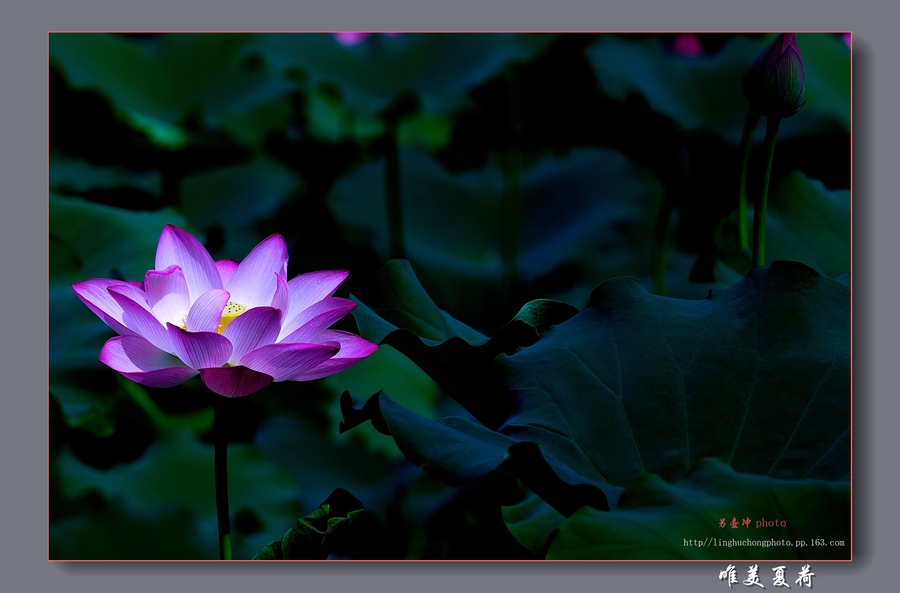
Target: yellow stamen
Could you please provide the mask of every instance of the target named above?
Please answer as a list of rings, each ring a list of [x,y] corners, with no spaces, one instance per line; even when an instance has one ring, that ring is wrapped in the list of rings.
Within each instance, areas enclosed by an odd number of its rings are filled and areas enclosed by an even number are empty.
[[[224,308],[220,323],[217,329],[217,331],[220,335],[230,323],[241,314],[247,311],[246,307],[240,304],[233,302],[228,302]]]

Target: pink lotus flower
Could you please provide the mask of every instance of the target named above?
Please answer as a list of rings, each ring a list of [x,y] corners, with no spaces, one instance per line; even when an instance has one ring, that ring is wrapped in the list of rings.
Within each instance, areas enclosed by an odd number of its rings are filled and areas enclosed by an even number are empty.
[[[259,391],[274,381],[304,381],[329,376],[355,364],[376,350],[377,346],[351,333],[327,329],[356,306],[353,301],[331,296],[348,275],[346,271],[311,272],[286,281],[288,254],[283,237],[274,234],[257,245],[241,263],[229,260],[215,262],[203,246],[190,234],[169,224],[162,231],[156,254],[156,269],[148,271],[142,283],[97,278],[72,285],[79,298],[119,335],[108,340],[101,350],[100,361],[134,382],[153,387],[171,387],[199,374],[203,383],[216,393],[228,397],[240,397]]]

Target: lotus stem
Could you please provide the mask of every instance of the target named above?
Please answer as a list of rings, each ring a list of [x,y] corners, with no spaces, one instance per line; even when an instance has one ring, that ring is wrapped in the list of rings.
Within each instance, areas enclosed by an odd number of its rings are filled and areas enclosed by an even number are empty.
[[[398,122],[396,118],[385,118],[385,191],[388,222],[389,248],[389,258],[394,259],[400,259],[405,258],[403,219],[398,140]]]
[[[750,156],[754,132],[761,116],[758,110],[751,105],[748,109],[743,130],[741,149],[742,149],[742,162],[740,180],[738,207],[738,225],[741,251],[749,249],[750,244],[746,212],[748,203],[747,196],[747,181]]]
[[[519,179],[521,170],[521,152],[519,144],[519,95],[518,80],[511,66],[506,73],[507,101],[507,119],[509,139],[503,159],[504,188],[502,197],[501,250],[503,269],[502,298],[505,304],[510,303],[518,278],[518,264],[521,218],[521,192]]]
[[[651,267],[654,286],[654,294],[665,297],[666,291],[665,281],[666,271],[666,257],[668,229],[673,208],[673,204],[668,192],[662,196],[654,226],[651,244]]]
[[[504,269],[503,292],[504,299],[507,303],[512,297],[518,278],[518,255],[520,235],[521,195],[519,183],[520,157],[517,151],[511,150],[505,155],[504,180],[504,189],[502,201],[503,218],[501,238],[502,246],[502,256]]]
[[[782,118],[775,116],[768,116],[764,144],[765,162],[763,172],[763,183],[754,210],[753,233],[753,251],[752,255],[753,269],[765,265],[765,231],[767,200],[769,186],[777,132]]]
[[[216,503],[219,539],[219,554],[221,560],[232,560],[232,551],[230,529],[230,519],[228,501],[227,452],[228,441],[227,436],[228,415],[225,407],[228,403],[228,397],[215,396],[214,415],[215,451],[214,456]]]

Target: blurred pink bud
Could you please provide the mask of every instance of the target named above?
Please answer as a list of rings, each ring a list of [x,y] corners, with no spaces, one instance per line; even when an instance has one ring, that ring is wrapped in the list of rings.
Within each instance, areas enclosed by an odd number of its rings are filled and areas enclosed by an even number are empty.
[[[702,44],[698,36],[692,33],[681,33],[675,39],[672,48],[673,54],[685,57],[700,57],[703,53]]]
[[[371,36],[371,33],[357,32],[337,32],[332,35],[341,45],[348,46],[354,46],[363,43],[367,38]]]

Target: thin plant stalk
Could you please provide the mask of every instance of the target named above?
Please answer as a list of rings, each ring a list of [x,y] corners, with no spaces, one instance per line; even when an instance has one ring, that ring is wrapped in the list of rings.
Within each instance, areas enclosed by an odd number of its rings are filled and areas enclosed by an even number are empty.
[[[504,155],[504,188],[502,200],[503,217],[501,238],[502,246],[502,256],[504,269],[503,284],[503,299],[507,304],[511,300],[518,278],[518,254],[520,237],[521,195],[519,182],[520,158],[518,151],[513,150]]]
[[[651,243],[651,265],[654,288],[654,294],[665,297],[666,291],[665,279],[666,275],[666,264],[668,228],[674,206],[673,202],[667,191],[661,200],[654,225]]]
[[[520,176],[522,166],[519,142],[519,91],[517,78],[511,66],[506,72],[507,100],[507,121],[509,140],[503,158],[504,191],[502,196],[501,249],[503,268],[502,298],[505,305],[510,303],[518,278],[518,267],[521,218],[521,201]]]
[[[765,234],[767,199],[777,132],[781,121],[781,117],[768,116],[764,144],[764,151],[765,159],[763,171],[763,180],[760,192],[754,208],[753,235],[752,267],[757,268],[765,265]]]
[[[748,109],[742,136],[742,162],[740,180],[738,207],[738,225],[741,250],[747,250],[750,246],[750,240],[746,213],[748,204],[747,195],[747,183],[750,155],[753,142],[754,132],[761,116],[758,110],[751,105]]]
[[[394,118],[385,118],[385,182],[385,192],[388,221],[389,249],[389,255],[391,259],[405,258],[403,219],[398,140],[398,121]]]
[[[227,436],[228,415],[226,407],[229,401],[224,397],[216,397],[214,408],[214,425],[215,441],[214,458],[216,503],[219,539],[219,554],[221,560],[232,560],[232,553],[228,499],[227,454],[228,441]]]

